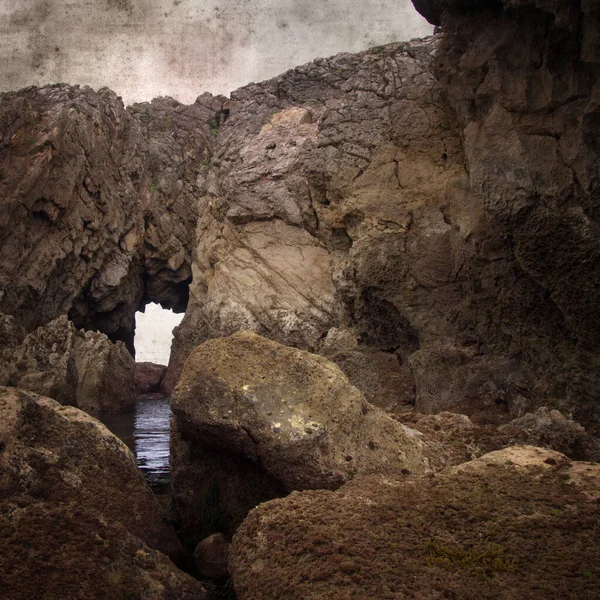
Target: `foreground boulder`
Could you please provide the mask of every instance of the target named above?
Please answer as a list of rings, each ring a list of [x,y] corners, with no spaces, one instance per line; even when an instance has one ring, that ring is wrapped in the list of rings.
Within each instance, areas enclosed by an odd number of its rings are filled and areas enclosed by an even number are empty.
[[[13,506],[43,505],[40,512],[51,512],[53,505],[72,504],[94,514],[109,527],[120,526],[152,548],[176,557],[181,549],[172,527],[162,522],[160,506],[137,467],[134,456],[127,446],[106,429],[101,423],[76,408],[63,406],[52,400],[13,388],[0,388],[0,502],[3,513],[13,511]],[[30,540],[33,545],[39,542],[37,535]]]
[[[182,572],[163,554],[150,548],[118,522],[86,509],[77,503],[40,502],[28,505],[4,504],[0,513],[0,569],[3,574],[0,598],[14,600],[29,600],[33,598],[47,600],[207,600],[207,595],[202,586],[190,576]]]
[[[383,473],[390,475],[427,472],[430,468],[425,445],[418,439],[420,434],[407,428],[367,402],[359,391],[353,387],[337,366],[323,357],[281,345],[250,332],[243,332],[226,338],[209,340],[195,350],[187,360],[172,402],[176,425],[173,431],[172,475],[175,494],[184,525],[197,521],[199,508],[213,502],[213,513],[226,503],[223,497],[233,494],[239,509],[237,520],[256,504],[258,486],[264,486],[262,500],[298,489],[324,488],[335,489],[358,474]]]
[[[14,350],[12,361],[7,364],[0,375],[1,383],[17,386],[54,399],[62,404],[73,405],[91,414],[127,412],[133,410],[135,402],[134,383],[135,362],[122,342],[112,343],[107,336],[99,332],[78,330],[64,315],[28,335],[19,347]]]
[[[437,477],[405,480],[376,476],[357,478],[336,492],[326,490],[295,492],[286,498],[267,502],[251,512],[234,537],[229,561],[238,600],[302,599],[362,600],[410,598],[427,599],[458,598],[467,600],[527,598],[531,599],[570,598],[593,600],[600,592],[600,539],[597,526],[597,508],[600,497],[600,465],[571,462],[561,453],[530,447],[516,447],[489,454]]]

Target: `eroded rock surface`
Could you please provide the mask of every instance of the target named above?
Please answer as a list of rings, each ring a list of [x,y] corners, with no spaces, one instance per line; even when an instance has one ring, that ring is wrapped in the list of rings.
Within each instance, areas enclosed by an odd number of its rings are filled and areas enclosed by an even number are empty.
[[[0,514],[0,527],[3,534],[0,540],[0,564],[3,574],[1,598],[8,600],[29,600],[33,597],[48,600],[62,600],[69,598],[84,600],[206,600],[208,596],[200,583],[181,571],[163,554],[147,546],[118,521],[112,521],[95,512],[88,511],[79,504],[63,503],[38,503],[27,505],[5,504]]]
[[[408,429],[368,402],[335,365],[323,357],[282,345],[250,332],[243,332],[229,337],[207,341],[189,356],[172,402],[177,428],[173,431],[172,482],[185,529],[204,517],[198,507],[206,503],[206,495],[212,494],[217,505],[221,499],[227,512],[226,496],[236,492],[238,509],[243,516],[253,506],[243,497],[256,489],[260,472],[272,485],[263,489],[264,495],[270,492],[275,496],[296,489],[324,488],[335,489],[358,474],[377,473],[423,473],[430,470],[426,446],[420,441],[418,432]],[[241,466],[252,465],[247,474]],[[229,524],[226,529],[230,533],[235,526]],[[230,467],[237,460],[238,468]]]
[[[597,392],[600,387],[598,304],[600,300],[600,236],[598,232],[599,147],[597,143],[600,93],[597,83],[600,77],[599,12],[596,2],[533,1],[471,2],[460,0],[414,0],[415,7],[442,29],[439,49],[432,66],[455,112],[461,129],[471,191],[481,199],[483,209],[505,243],[490,249],[490,274],[510,270],[515,285],[509,290],[495,276],[492,284],[498,296],[495,340],[521,350],[524,359],[537,370],[537,382],[529,395],[559,402],[581,422],[598,429]]]
[[[0,432],[1,442],[0,501],[5,505],[48,504],[73,503],[111,523],[118,523],[153,548],[174,556],[180,551],[180,545],[171,527],[162,522],[160,506],[137,467],[135,457],[127,447],[97,420],[74,407],[62,406],[53,400],[13,388],[1,387],[0,392]]]
[[[135,390],[137,395],[142,394],[155,393],[160,391],[161,383],[167,368],[166,366],[148,362],[135,363]]]
[[[272,500],[253,510],[234,536],[229,559],[239,600],[348,598],[367,599],[427,598],[504,599],[523,597],[541,600],[550,597],[595,599],[600,588],[600,580],[596,566],[600,559],[597,526],[597,502],[600,497],[600,466],[570,461],[560,453],[529,447],[515,447],[465,464],[465,468],[429,478],[403,480],[387,477],[359,477],[335,492],[325,490],[296,492],[283,499]]]
[[[197,218],[197,171],[209,155],[213,139],[208,122],[217,116],[223,101],[206,94],[187,107],[165,97],[126,110],[118,97],[106,88],[96,92],[86,87],[56,85],[0,94],[0,196],[4,205],[0,225],[0,310],[15,317],[20,325],[29,331],[67,313],[77,326],[100,330],[125,342],[133,352],[133,316],[140,302],[156,301],[181,312],[186,308],[194,230]]]
[[[41,327],[25,337],[21,345],[12,350],[10,358],[1,369],[2,383],[16,386],[54,399],[62,404],[75,406],[91,414],[127,412],[133,410],[135,402],[134,381],[135,362],[122,342],[112,343],[107,336],[98,332],[77,330],[65,315]]]

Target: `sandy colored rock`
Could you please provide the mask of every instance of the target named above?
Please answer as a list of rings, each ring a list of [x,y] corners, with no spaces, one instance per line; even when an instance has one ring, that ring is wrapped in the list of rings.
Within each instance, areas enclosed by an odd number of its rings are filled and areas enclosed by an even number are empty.
[[[88,510],[76,502],[60,502],[46,501],[27,505],[3,503],[0,513],[0,568],[3,574],[0,596],[3,600],[63,600],[67,599],[90,600],[206,600],[208,596],[202,586],[190,576],[181,571],[164,555],[146,545],[118,522],[107,518],[102,514]]]
[[[596,566],[600,558],[597,518],[600,466],[587,463],[572,463],[563,455],[542,449],[517,448],[475,461],[479,468],[442,474],[429,478],[403,480],[382,476],[358,477],[335,492],[325,490],[296,492],[283,499],[272,500],[253,510],[235,535],[230,551],[230,564],[238,600],[296,599],[399,599],[462,598],[466,600],[527,598],[543,600],[549,597],[593,600],[600,589],[600,576]]]
[[[108,522],[119,524],[154,549],[175,556],[180,552],[180,544],[170,526],[162,522],[160,506],[137,467],[133,453],[100,422],[78,409],[14,388],[0,388],[0,439],[1,443],[0,466],[0,496],[2,502],[20,505],[40,503],[72,503],[92,512]]]
[[[161,383],[167,368],[166,366],[148,362],[135,362],[135,391],[136,395],[142,394],[155,393],[160,391]]]
[[[229,337],[207,341],[195,350],[188,359],[173,398],[173,410],[178,420],[192,423],[205,437],[207,446],[219,447],[239,453],[256,462],[290,489],[335,488],[359,473],[394,472],[405,468],[415,472],[427,472],[427,460],[420,443],[407,429],[367,402],[359,391],[351,385],[338,367],[323,357],[282,345],[250,332],[243,332]]]
[[[171,403],[176,423],[172,433],[172,482],[186,537],[199,541],[203,536],[216,531],[232,533],[256,500],[264,501],[295,489],[336,488],[360,473],[423,473],[429,470],[427,448],[418,438],[422,435],[405,427],[366,401],[335,364],[320,356],[282,345],[250,332],[243,332],[229,337],[207,341],[189,355]],[[221,527],[210,531],[206,524],[208,513]]]
[[[135,362],[122,342],[112,343],[106,335],[97,332],[77,330],[65,315],[27,335],[21,346],[14,350],[12,360],[8,367],[8,382],[12,385],[55,399],[62,404],[75,406],[91,414],[127,412],[133,410],[135,402],[134,379]]]

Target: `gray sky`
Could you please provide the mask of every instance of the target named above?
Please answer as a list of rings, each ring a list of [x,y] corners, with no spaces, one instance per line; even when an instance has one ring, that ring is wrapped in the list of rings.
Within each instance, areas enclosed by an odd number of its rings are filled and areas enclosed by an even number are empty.
[[[147,100],[159,95],[169,95],[190,104],[203,91],[226,94],[246,83],[267,79],[297,65],[342,51],[354,52],[376,45],[428,35],[432,29],[416,12],[408,0],[238,0],[0,0],[0,89],[5,92],[29,85],[60,82],[86,84],[98,88],[106,85],[122,95],[126,103]]]

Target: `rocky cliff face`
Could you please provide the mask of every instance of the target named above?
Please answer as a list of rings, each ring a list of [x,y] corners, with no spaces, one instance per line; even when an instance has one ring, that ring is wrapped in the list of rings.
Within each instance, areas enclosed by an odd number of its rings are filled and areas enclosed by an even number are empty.
[[[152,300],[186,312],[163,387],[170,391],[190,350],[204,340],[248,328],[283,343],[324,353],[338,361],[374,403],[400,412],[411,406],[428,413],[453,407],[485,420],[506,420],[545,403],[558,407],[597,428],[595,397],[600,386],[597,333],[599,241],[597,206],[597,43],[593,2],[561,8],[562,3],[422,1],[416,5],[443,30],[438,37],[318,60],[269,81],[239,89],[230,100],[204,95],[189,107],[164,98],[125,109],[112,92],[53,86],[0,96],[2,228],[0,234],[0,308],[28,332],[64,313],[79,327],[100,330],[132,347],[133,315],[138,306]],[[384,373],[391,386],[367,385]]]
[[[101,330],[116,340],[123,340],[133,352],[134,314],[141,302],[156,301],[180,311],[185,309],[197,208],[196,170],[207,156],[213,139],[208,122],[218,114],[222,102],[206,95],[190,106],[183,106],[167,98],[126,110],[118,97],[105,88],[97,93],[90,89],[57,85],[0,95],[0,195],[3,209],[0,225],[0,311],[14,316],[28,332],[66,313],[78,327]]]

